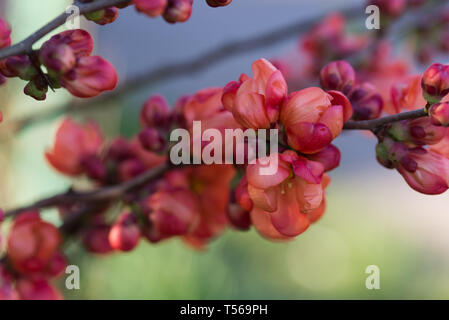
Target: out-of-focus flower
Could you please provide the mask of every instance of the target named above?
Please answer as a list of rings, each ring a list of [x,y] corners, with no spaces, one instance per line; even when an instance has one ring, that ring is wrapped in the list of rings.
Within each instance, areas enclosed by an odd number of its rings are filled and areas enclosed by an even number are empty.
[[[296,150],[308,154],[319,152],[341,133],[344,122],[351,118],[352,114],[352,108],[350,103],[346,97],[341,93],[337,91],[330,91],[327,93],[315,86],[295,92],[291,93],[281,108],[280,120],[285,127],[289,145]]]
[[[335,90],[340,91],[346,94],[351,90],[356,78],[354,69],[352,67],[349,63],[343,60],[335,61],[328,64],[321,69],[320,76],[320,81],[321,85],[324,90]]]
[[[385,100],[384,109],[388,114],[394,114],[399,113],[403,110],[412,110],[422,108],[426,103],[422,95],[421,80],[421,75],[416,75],[412,76],[408,76],[404,79],[399,80],[391,85],[391,92],[390,99]]]
[[[15,219],[8,238],[7,252],[8,258],[18,272],[25,274],[31,274],[43,272],[55,254],[61,242],[61,237],[56,227],[40,219],[38,212],[34,211],[23,213]]]
[[[319,162],[323,165],[325,172],[330,171],[334,169],[339,166],[341,157],[341,153],[337,147],[331,144],[329,144],[323,149],[317,153],[308,155],[307,156],[308,159],[314,161]]]
[[[239,82],[235,81],[228,83],[224,89],[222,101],[225,108],[232,113],[238,123],[247,128],[270,128],[271,124],[275,123],[279,116],[279,108],[287,94],[287,85],[281,72],[274,67],[270,62],[264,59],[259,59],[253,63],[252,67],[253,75],[253,79],[243,74],[240,78]]]
[[[119,9],[116,7],[110,7],[103,9],[99,10],[89,13],[85,14],[85,17],[89,20],[94,22],[100,25],[105,25],[114,22],[117,18],[119,13]]]
[[[132,0],[135,5],[136,9],[140,12],[142,12],[151,17],[156,17],[162,15],[167,5],[168,1],[166,0]]]
[[[137,219],[135,215],[131,213],[127,212],[120,215],[115,223],[112,227],[109,233],[109,241],[112,248],[116,250],[123,251],[129,251],[134,249],[138,245],[140,238],[140,232],[139,228],[137,224]]]
[[[140,132],[139,135],[139,140],[143,148],[149,151],[156,152],[160,152],[164,150],[166,146],[166,142],[162,136],[159,132],[159,131],[153,128],[146,128]]]
[[[374,119],[378,118],[381,114],[384,104],[383,100],[381,96],[373,85],[365,82],[366,83],[356,84],[348,94],[348,97],[351,103],[354,112],[353,117],[356,120],[367,120]]]
[[[327,186],[328,179],[323,179],[324,168],[321,163],[309,160],[296,154],[292,151],[286,151],[281,154],[272,154],[268,157],[263,159],[263,162],[270,161],[278,160],[278,167],[276,173],[272,175],[261,175],[260,170],[263,165],[259,158],[258,163],[248,165],[246,173],[248,181],[248,191],[254,205],[251,212],[252,222],[261,234],[267,237],[275,239],[284,239],[297,236],[308,228],[310,221],[307,215],[320,207],[324,198],[324,182]]]
[[[437,126],[441,126],[448,127],[449,125],[449,102],[441,102],[443,103],[438,103],[431,106],[429,110],[429,114],[431,118],[432,124],[436,125]]]
[[[449,66],[443,65],[438,63],[434,63],[428,68],[427,68],[422,77],[421,86],[422,84],[423,94],[425,99],[428,103],[433,104],[441,101],[442,98],[449,93]]]
[[[233,0],[206,0],[207,4],[212,7],[218,7],[225,6],[229,5],[232,1]]]
[[[17,290],[19,294],[21,299],[26,300],[62,300],[62,296],[60,292],[45,279],[40,277],[38,278],[22,278],[17,281]]]
[[[103,143],[103,139],[99,130],[95,124],[89,123],[83,126],[74,122],[71,118],[66,118],[60,125],[56,133],[53,146],[50,150],[46,151],[45,155],[50,164],[57,170],[64,174],[72,176],[78,175],[84,172],[84,169],[82,165],[84,158],[98,153],[100,148]]]
[[[10,34],[11,36],[11,30],[9,25],[6,21],[1,18],[0,19],[0,48],[3,48],[11,45],[11,39]]]
[[[172,111],[168,103],[164,97],[160,95],[153,95],[146,101],[141,109],[140,114],[140,122],[142,127],[146,127],[163,129],[167,129],[171,123],[172,119]]]
[[[382,13],[391,17],[396,17],[402,14],[404,11],[407,5],[406,0],[369,0],[367,5],[375,5],[379,7],[381,15]]]
[[[113,250],[110,244],[109,239],[109,235],[111,228],[110,226],[104,223],[95,223],[95,224],[86,229],[83,234],[82,239],[83,244],[86,250],[93,253],[101,254],[105,254],[110,252]]]
[[[167,5],[163,14],[163,17],[167,22],[172,23],[183,22],[187,21],[190,17],[192,13],[192,8],[193,0],[167,0]]]

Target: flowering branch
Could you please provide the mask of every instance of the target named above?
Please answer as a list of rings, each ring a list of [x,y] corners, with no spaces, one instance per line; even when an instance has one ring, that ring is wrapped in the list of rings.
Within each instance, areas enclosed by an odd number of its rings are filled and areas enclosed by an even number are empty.
[[[0,60],[13,56],[22,54],[26,54],[32,50],[33,44],[55,29],[64,24],[71,13],[64,12],[62,13],[44,26],[20,42],[12,46],[4,48],[0,50]],[[77,1],[73,2],[80,8],[80,14],[83,14],[92,12],[113,6],[124,4],[130,1],[128,0],[100,0],[90,3],[81,3]]]
[[[391,115],[376,119],[371,120],[355,121],[349,121],[345,123],[344,128],[346,130],[373,130],[387,124],[404,120],[410,119],[414,119],[423,117],[427,116],[427,112],[425,108],[417,110]]]
[[[92,191],[75,191],[71,189],[63,193],[47,198],[38,201],[30,205],[8,211],[5,212],[5,217],[11,217],[21,213],[21,212],[51,207],[64,204],[72,204],[76,202],[88,203],[97,202],[103,202],[114,199],[119,198],[125,194],[140,187],[151,180],[161,177],[165,172],[171,168],[171,164],[165,163],[153,169],[149,170],[133,179],[123,183]]]

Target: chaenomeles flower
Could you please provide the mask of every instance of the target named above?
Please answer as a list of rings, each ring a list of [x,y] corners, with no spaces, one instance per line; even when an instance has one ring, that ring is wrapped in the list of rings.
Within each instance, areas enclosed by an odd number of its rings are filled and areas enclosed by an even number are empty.
[[[308,215],[318,216],[316,210],[323,211],[324,190],[330,180],[324,174],[324,168],[321,163],[309,160],[291,151],[286,151],[281,154],[272,154],[268,157],[258,160],[256,164],[249,164],[246,171],[248,186],[248,192],[253,204],[251,215],[252,221],[257,230],[266,237],[274,239],[286,239],[297,236],[306,230],[311,222]],[[261,175],[261,169],[266,161],[272,161],[277,159],[278,165],[276,172],[271,175]]]
[[[426,103],[423,97],[421,85],[421,75],[416,75],[412,76],[408,76],[404,79],[401,79],[393,83],[391,87],[391,91],[390,98],[385,100],[384,109],[387,113],[391,114],[395,114],[399,113],[403,110],[412,110],[417,109],[423,107]]]
[[[222,100],[225,108],[232,113],[236,121],[244,127],[256,129],[259,128],[270,128],[278,119],[280,106],[287,95],[287,84],[281,72],[265,59],[259,59],[253,63],[252,67],[253,75],[253,79],[243,74],[238,81],[233,81],[227,84],[223,91],[223,96]]]
[[[338,167],[340,163],[341,155],[340,150],[335,146],[331,144],[327,145],[327,146],[317,153],[307,155],[307,159],[314,161],[319,162],[323,165],[325,173],[326,172],[330,171]]]
[[[311,87],[290,94],[288,98],[281,107],[280,119],[285,128],[289,145],[297,151],[308,154],[319,152],[341,133],[344,122],[351,118],[353,110],[350,103],[346,97],[341,93],[337,91],[330,91],[326,93],[322,89],[315,87]]]
[[[427,68],[422,77],[421,84],[425,100],[430,104],[439,103],[443,97],[449,93],[449,66],[443,65],[438,63],[434,63],[428,68]]]
[[[103,142],[102,136],[97,126],[93,123],[89,123],[83,126],[75,122],[70,118],[66,118],[60,125],[57,130],[52,148],[46,151],[45,156],[53,168],[64,174],[71,176],[79,175],[86,171],[84,166],[83,168],[83,161],[90,156],[98,154]]]
[[[140,123],[143,128],[147,127],[152,128],[163,129],[168,130],[171,123],[173,119],[173,113],[168,103],[164,97],[160,95],[154,95],[148,98],[141,109],[139,117]]]
[[[328,64],[321,69],[320,75],[320,79],[321,87],[325,90],[334,90],[342,92],[347,95],[355,83],[356,79],[355,71],[349,63],[343,60],[339,61],[335,61]]]
[[[109,233],[109,242],[112,248],[116,250],[123,251],[130,251],[134,249],[138,244],[140,239],[140,231],[137,222],[137,218],[134,214],[129,212],[125,212],[120,215],[117,220],[112,227]]]
[[[370,0],[369,2],[368,0],[368,5],[375,5],[379,7],[381,15],[382,14],[384,14],[391,17],[396,17],[402,14],[406,8],[407,2],[406,0]]]
[[[6,21],[1,18],[0,19],[0,48],[3,48],[11,45],[11,39],[10,34],[11,36],[11,30],[9,25]]]
[[[26,300],[63,300],[61,293],[53,286],[49,283],[47,279],[40,277],[35,277],[33,278],[22,278],[17,281],[16,287],[21,299]]]
[[[438,126],[449,127],[449,102],[441,102],[443,103],[439,103],[432,105],[429,109],[429,114],[433,125]]]
[[[93,253],[100,254],[105,254],[110,253],[113,249],[109,241],[109,237],[111,226],[110,226],[103,222],[97,222],[85,229],[82,238],[82,242],[86,250]]]
[[[174,23],[183,22],[187,21],[190,17],[192,13],[192,8],[193,0],[167,0],[167,5],[164,12],[162,16],[163,16],[164,20],[170,23]]]
[[[32,211],[21,214],[15,219],[9,234],[7,246],[7,252],[8,258],[11,262],[15,270],[23,274],[33,274],[45,272],[49,264],[52,260],[58,249],[61,242],[61,237],[57,228],[41,219],[38,212]]]
[[[93,48],[93,41],[89,33],[83,30],[76,30],[66,31],[54,36],[49,41],[45,42],[39,52],[40,62],[48,68],[49,76],[56,87],[64,87],[75,96],[82,98],[94,97],[107,90],[112,90],[116,87],[118,79],[115,69],[110,63],[101,57],[97,56],[90,56]]]
[[[432,145],[437,143],[441,141],[446,133],[446,128],[439,126],[433,125],[431,118],[425,117],[416,119],[399,121],[394,123],[389,126],[388,133],[398,141],[409,143],[413,144],[417,146]]]
[[[353,117],[354,120],[367,120],[374,119],[378,118],[381,114],[384,104],[383,100],[381,96],[373,85],[365,82],[366,83],[356,84],[348,94],[348,98],[350,101],[354,112]]]
[[[142,12],[151,17],[156,17],[162,15],[165,10],[166,6],[167,6],[168,0],[133,0],[133,2],[136,8],[139,12]]]

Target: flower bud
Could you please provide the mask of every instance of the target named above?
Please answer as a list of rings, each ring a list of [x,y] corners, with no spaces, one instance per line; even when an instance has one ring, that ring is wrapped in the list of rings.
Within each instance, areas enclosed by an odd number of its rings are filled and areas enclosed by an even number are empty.
[[[335,90],[340,91],[346,94],[350,91],[355,82],[355,72],[351,65],[347,62],[343,60],[335,61],[328,64],[321,69],[320,76],[320,81],[321,85],[324,90]]]
[[[136,216],[132,213],[122,213],[116,222],[112,227],[109,234],[109,241],[112,248],[116,250],[123,251],[129,251],[133,249],[138,245],[140,238],[140,232],[139,228],[137,224],[137,220]]]
[[[86,250],[93,253],[101,254],[105,254],[111,252],[112,248],[109,242],[109,233],[111,229],[108,225],[102,223],[98,224],[92,226],[84,232],[82,239],[83,244]]]
[[[171,122],[172,118],[172,112],[168,103],[164,97],[160,95],[153,95],[145,102],[140,112],[140,122],[143,127],[149,127],[154,128],[167,129]]]
[[[63,44],[58,44],[52,41],[48,41],[44,43],[39,52],[39,58],[42,64],[43,64],[49,69],[53,71],[58,74],[65,74],[74,68],[76,64],[76,58],[74,53],[72,49],[69,45]]]
[[[352,105],[354,111],[353,118],[355,120],[366,120],[375,119],[379,117],[382,111],[384,103],[382,98],[374,86],[368,83],[363,83],[354,86],[350,92],[348,93],[348,97]]]
[[[131,158],[124,161],[120,163],[118,170],[119,179],[122,181],[127,181],[143,173],[146,169],[145,165],[139,159],[135,158]]]
[[[206,0],[207,4],[212,7],[218,7],[225,6],[229,5],[232,1],[233,0]]]
[[[118,8],[116,7],[109,7],[104,9],[95,11],[94,12],[86,13],[85,16],[88,20],[95,22],[97,24],[101,25],[105,25],[113,22],[117,19],[119,12]]]
[[[43,278],[39,277],[37,278],[28,278],[18,279],[16,287],[21,299],[26,300],[62,300],[62,297],[60,293],[56,288],[49,284],[47,280]]]
[[[331,144],[329,144],[323,149],[317,153],[308,155],[307,158],[310,160],[319,162],[323,165],[325,172],[330,171],[334,169],[339,166],[341,157],[341,153],[337,147]]]
[[[109,146],[107,153],[107,158],[118,162],[135,157],[135,153],[133,148],[130,142],[127,140],[121,137],[114,139]]]
[[[429,110],[429,114],[431,118],[431,121],[433,125],[438,126],[448,127],[449,125],[449,102],[441,102],[443,103],[438,103],[431,106]]]
[[[0,70],[2,74],[6,77],[18,77],[24,80],[30,80],[39,73],[37,70],[32,64],[28,56],[24,55],[19,55],[17,56],[13,56],[1,61],[0,62]]]
[[[427,68],[423,75],[421,84],[423,91],[423,95],[425,99],[428,103],[433,104],[441,101],[444,96],[449,93],[449,67],[438,63],[436,63]]]
[[[231,225],[232,226],[236,229],[241,230],[249,230],[249,229],[251,225],[251,221],[249,212],[243,209],[239,204],[235,203],[229,203],[228,205],[227,212],[227,216]]]
[[[139,133],[139,140],[143,148],[148,151],[158,152],[162,152],[165,148],[166,146],[166,142],[162,136],[159,132],[159,131],[153,128],[146,128]]]
[[[183,22],[187,21],[190,17],[192,12],[192,0],[168,0],[167,5],[163,14],[163,17],[167,22],[172,23]]]
[[[27,95],[39,101],[45,100],[46,98],[46,94],[48,90],[48,85],[46,80],[43,76],[39,75],[35,77],[25,86],[24,91],[25,95]]]
[[[0,48],[3,48],[11,45],[11,39],[10,37],[11,31],[10,27],[6,21],[0,18]]]
[[[132,0],[135,5],[136,9],[140,12],[142,12],[151,17],[156,17],[160,15],[164,12],[167,5],[168,0]]]
[[[68,30],[60,33],[50,38],[44,45],[49,42],[55,45],[64,45],[62,44],[68,45],[72,49],[74,54],[77,59],[88,56],[92,53],[93,47],[93,39],[87,31],[80,29],[76,29],[74,30]]]
[[[86,156],[81,159],[81,165],[84,169],[88,177],[94,180],[100,181],[101,182],[105,180],[107,176],[107,171],[105,166],[103,162],[99,156],[95,154],[91,154]]]
[[[446,129],[444,127],[438,126],[433,125],[430,118],[418,118],[420,119],[406,120],[401,121],[393,124],[389,127],[388,133],[397,140],[402,142],[411,143],[418,146],[427,145],[432,145],[437,143],[441,141],[446,133]]]

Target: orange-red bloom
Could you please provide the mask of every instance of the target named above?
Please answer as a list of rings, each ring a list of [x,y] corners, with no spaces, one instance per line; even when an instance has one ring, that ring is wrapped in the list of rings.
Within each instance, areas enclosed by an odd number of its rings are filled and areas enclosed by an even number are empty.
[[[296,154],[292,151],[286,151],[281,154],[273,154],[263,160],[273,161],[277,156],[279,163],[277,171],[274,175],[261,175],[260,170],[263,165],[260,160],[255,164],[250,164],[247,168],[248,192],[253,204],[251,214],[252,222],[261,234],[271,239],[285,239],[299,235],[307,229],[312,221],[309,215],[313,217],[313,222],[321,215],[324,207],[324,189],[330,180],[324,174],[324,168],[321,163],[309,160]]]
[[[321,150],[340,134],[342,130],[344,122],[351,118],[353,111],[350,103],[346,97],[341,93],[337,91],[330,91],[326,93],[322,89],[315,87],[305,89],[291,93],[281,108],[280,119],[285,128],[289,145],[296,150],[305,153],[315,153]]]
[[[74,122],[71,118],[66,118],[60,125],[57,131],[52,149],[46,151],[45,155],[50,164],[57,170],[64,174],[73,176],[78,175],[84,172],[82,164],[83,159],[88,156],[97,154],[103,142],[102,136],[99,130],[95,124],[89,123],[83,126]]]
[[[228,83],[224,89],[222,101],[225,108],[232,113],[236,121],[244,127],[256,129],[259,128],[268,128],[279,119],[279,108],[287,94],[287,84],[281,72],[277,69],[268,61],[264,59],[259,59],[253,63],[252,67],[253,75],[253,79],[243,74],[240,78],[239,82],[235,81]]]

